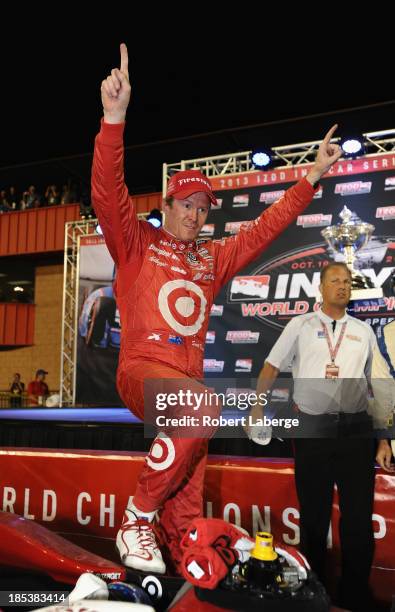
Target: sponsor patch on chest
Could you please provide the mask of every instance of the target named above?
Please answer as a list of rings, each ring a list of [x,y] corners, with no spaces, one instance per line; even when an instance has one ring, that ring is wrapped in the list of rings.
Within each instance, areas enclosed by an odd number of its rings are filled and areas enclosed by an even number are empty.
[[[345,337],[350,340],[358,342],[362,342],[362,338],[361,337],[349,334],[346,334]]]

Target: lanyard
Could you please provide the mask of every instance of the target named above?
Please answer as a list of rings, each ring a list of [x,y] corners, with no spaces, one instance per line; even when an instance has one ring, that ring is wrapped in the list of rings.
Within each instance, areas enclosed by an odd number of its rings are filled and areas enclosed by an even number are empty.
[[[343,339],[347,322],[343,322],[339,338],[334,348],[333,346],[326,326],[321,320],[321,324],[324,332],[328,347],[331,359],[332,364],[334,364],[337,355],[342,341]]]

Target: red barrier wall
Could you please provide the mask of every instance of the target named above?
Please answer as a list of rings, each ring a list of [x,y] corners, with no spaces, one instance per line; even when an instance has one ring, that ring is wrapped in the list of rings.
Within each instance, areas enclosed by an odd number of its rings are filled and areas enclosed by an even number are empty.
[[[129,496],[133,495],[137,477],[144,457],[136,453],[95,451],[58,451],[14,448],[0,450],[0,498],[3,511],[13,512],[37,521],[88,548],[93,546],[95,551],[105,553],[105,545],[113,549],[113,541]],[[213,457],[209,460],[205,483],[206,515],[223,518],[243,526],[251,533],[264,529],[271,531],[278,543],[299,544],[299,515],[293,478],[293,462],[287,460]],[[380,599],[389,600],[395,591],[395,476],[377,469],[373,520],[376,548],[371,582],[374,591]],[[339,508],[335,493],[329,548],[332,565],[338,565],[339,556],[338,529]]]

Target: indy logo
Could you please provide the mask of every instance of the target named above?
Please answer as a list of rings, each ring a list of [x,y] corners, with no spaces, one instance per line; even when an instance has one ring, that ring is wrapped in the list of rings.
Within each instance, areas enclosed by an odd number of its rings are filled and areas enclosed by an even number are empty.
[[[213,344],[215,343],[216,333],[215,331],[210,331],[209,329],[206,334],[206,344]]]
[[[312,214],[302,215],[298,216],[297,221],[297,226],[302,226],[303,228],[318,227],[325,227],[331,224],[332,220],[332,215],[328,214],[326,215],[321,213]]]
[[[259,340],[260,332],[254,332],[247,330],[228,330],[226,336],[226,340],[234,344],[257,344]]]
[[[214,359],[204,359],[204,372],[214,372],[219,373],[223,372],[225,362],[223,361],[218,360]]]
[[[250,358],[246,359],[240,359],[236,360],[234,372],[243,372],[247,373],[251,372],[252,368],[252,360],[253,359]]]
[[[354,181],[353,182],[341,183],[336,184],[335,189],[335,194],[339,194],[342,196],[348,196],[360,194],[366,194],[371,192],[372,182]]]
[[[395,190],[395,176],[391,177],[387,177],[385,180],[385,185],[384,190],[386,191]]]
[[[276,190],[278,191],[263,192],[260,194],[259,201],[260,203],[264,203],[266,205],[271,204],[275,202],[281,198],[284,194],[286,190]]]
[[[247,194],[242,194],[234,196],[233,201],[232,207],[247,207],[249,203],[249,195]]]
[[[236,222],[227,222],[225,225],[225,231],[226,233],[235,234],[239,233],[241,226],[249,222],[247,221],[238,221]]]
[[[376,210],[376,218],[381,218],[383,221],[395,219],[395,205],[391,206],[379,207]]]
[[[269,291],[270,275],[259,275],[257,276],[240,276],[234,278],[231,284],[229,297],[230,302],[239,301],[244,301],[248,298],[255,298],[259,300],[268,299]]]
[[[224,305],[219,305],[213,304],[210,311],[210,316],[223,316]]]
[[[215,227],[215,225],[213,224],[204,224],[202,228],[199,235],[201,237],[209,237],[214,235]]]

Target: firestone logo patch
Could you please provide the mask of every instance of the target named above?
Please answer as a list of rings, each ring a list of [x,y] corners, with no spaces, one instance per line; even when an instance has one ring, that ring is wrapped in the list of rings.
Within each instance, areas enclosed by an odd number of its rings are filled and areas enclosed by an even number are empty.
[[[179,186],[181,187],[183,184],[193,182],[198,182],[202,183],[208,187],[210,190],[211,188],[211,186],[209,182],[200,177],[190,177],[192,178],[187,178],[179,179],[178,182]]]

